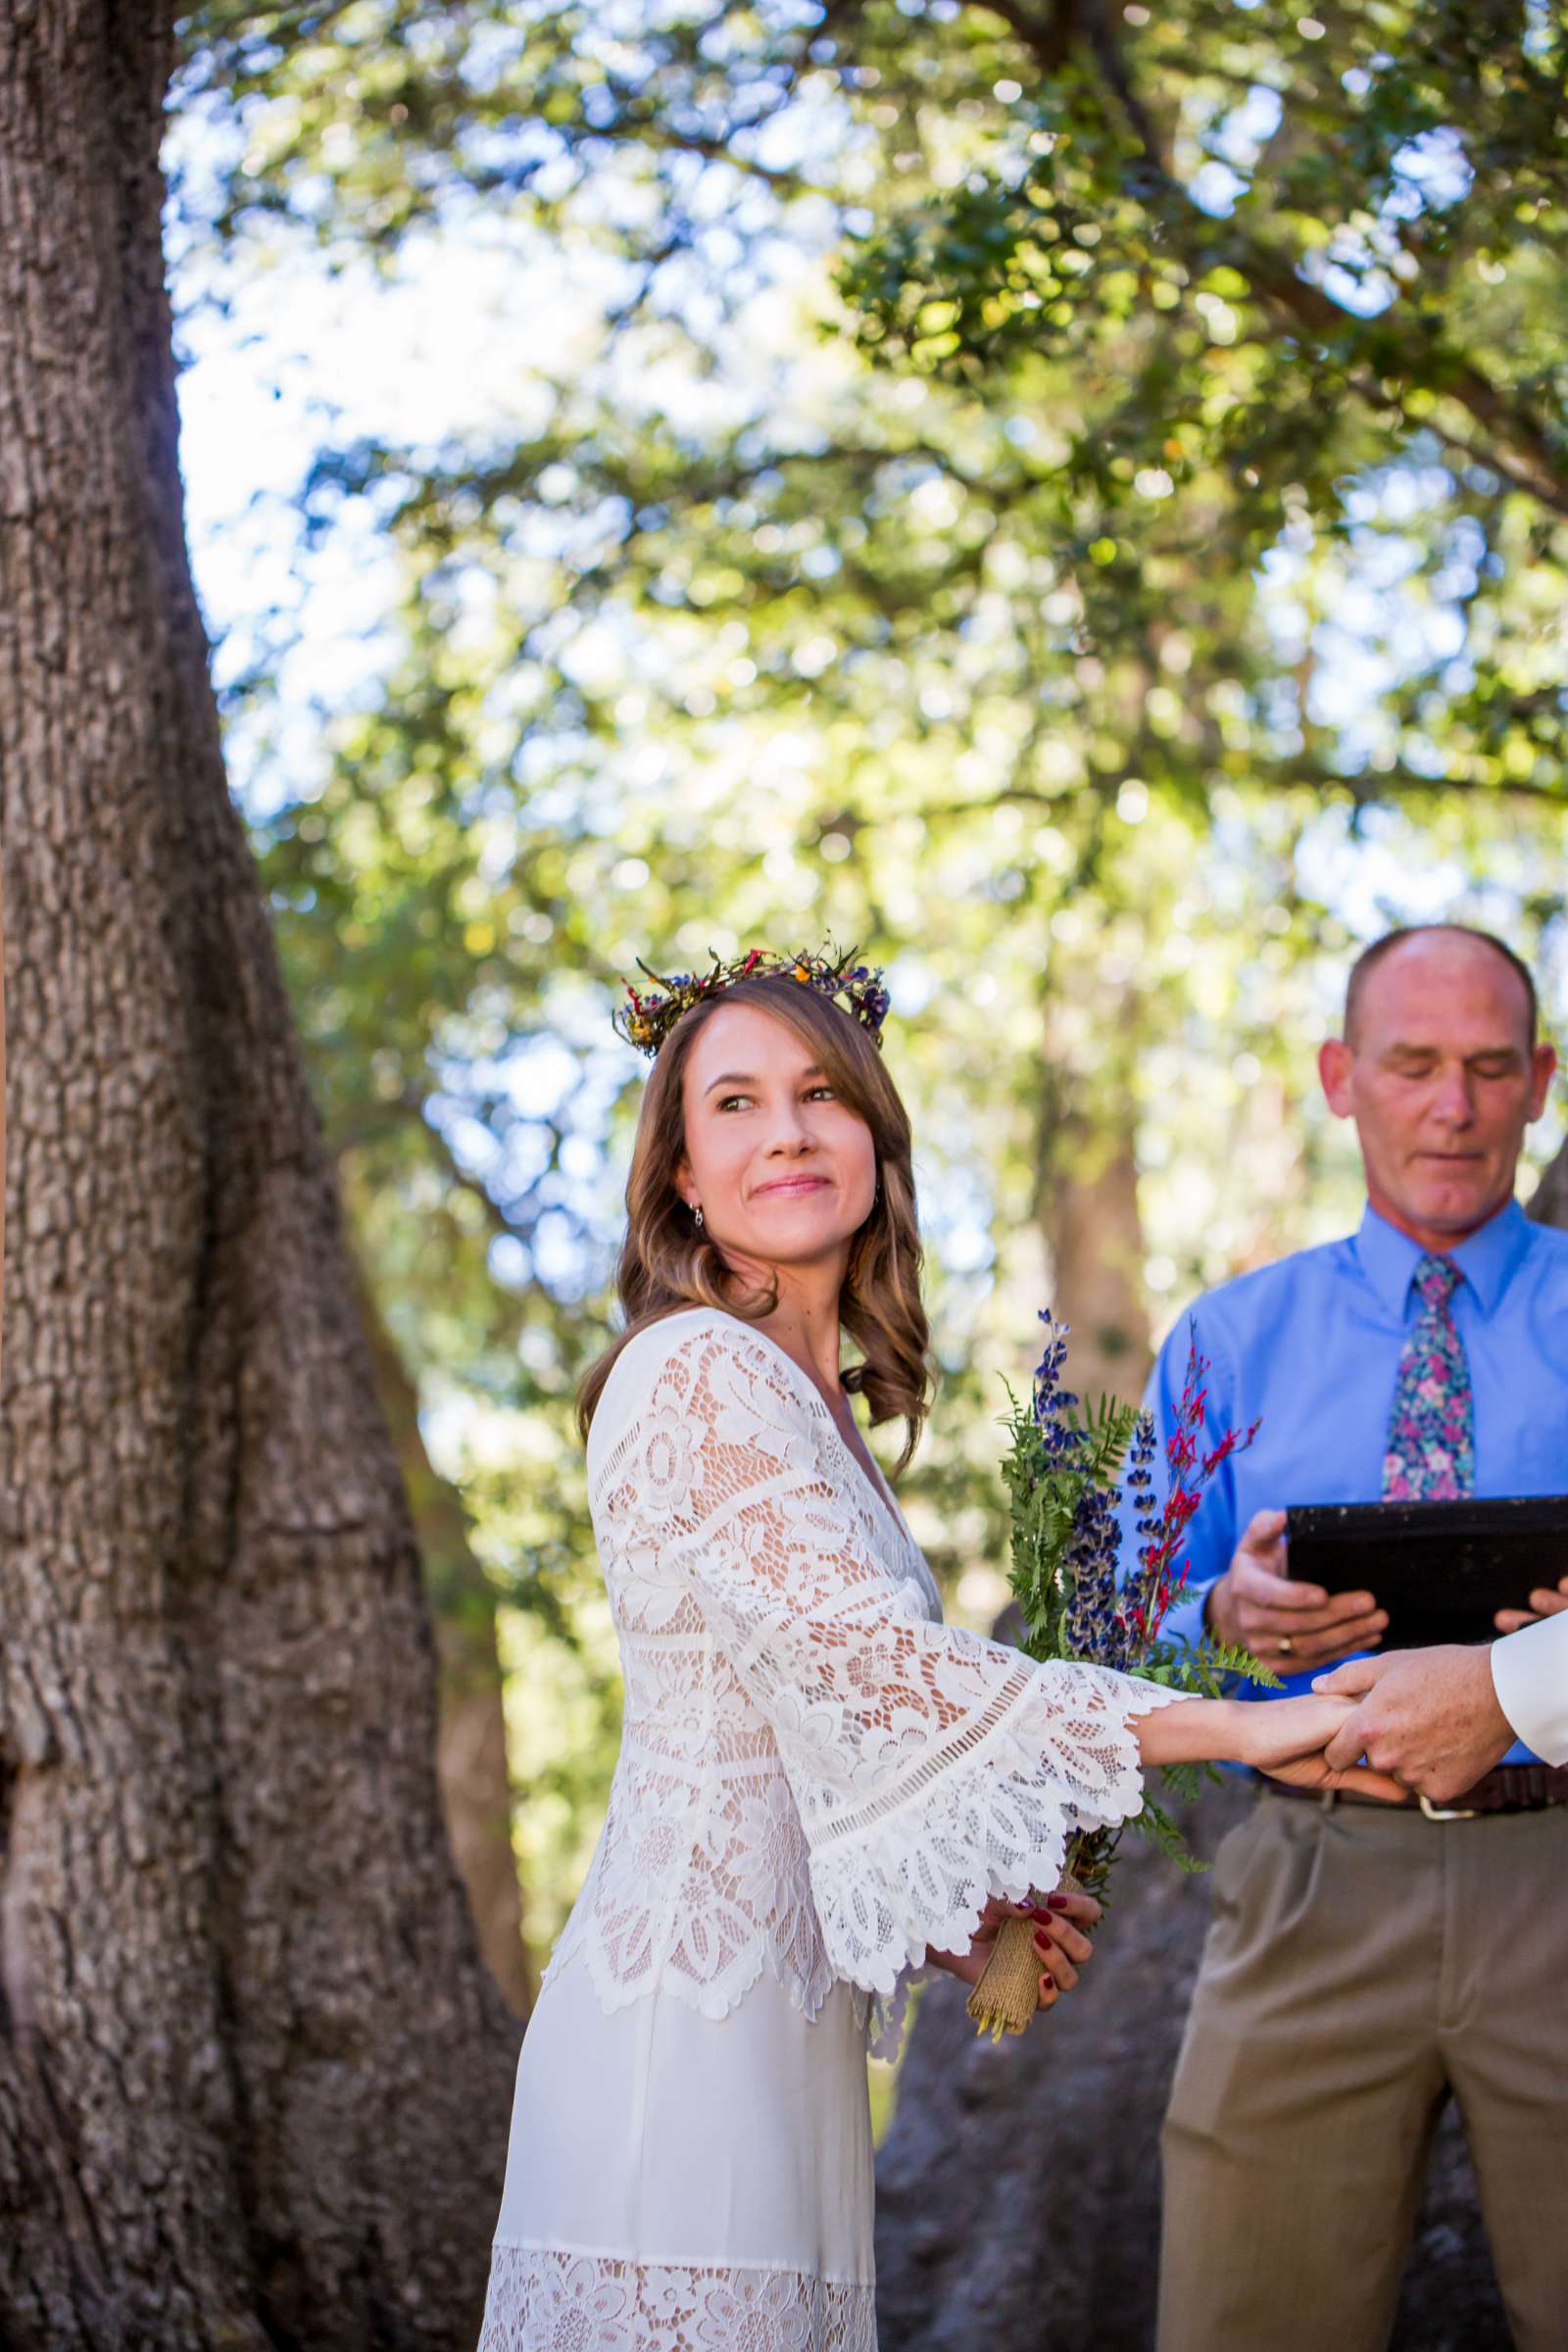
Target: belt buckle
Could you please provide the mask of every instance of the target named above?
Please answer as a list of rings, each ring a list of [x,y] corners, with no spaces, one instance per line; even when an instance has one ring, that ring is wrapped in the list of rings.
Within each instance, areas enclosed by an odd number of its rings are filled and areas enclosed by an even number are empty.
[[[1435,1822],[1445,1822],[1475,1819],[1479,1817],[1479,1808],[1449,1808],[1435,1806],[1423,1791],[1417,1791],[1419,1806],[1426,1818]]]

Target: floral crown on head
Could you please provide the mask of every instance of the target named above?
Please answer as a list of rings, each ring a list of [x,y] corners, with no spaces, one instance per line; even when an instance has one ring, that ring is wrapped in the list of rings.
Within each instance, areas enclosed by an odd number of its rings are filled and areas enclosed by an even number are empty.
[[[868,1034],[878,1048],[890,999],[883,982],[883,968],[856,962],[857,949],[838,956],[830,949],[822,954],[775,956],[759,950],[726,963],[713,953],[710,971],[662,976],[639,960],[639,968],[658,990],[644,996],[627,983],[627,1002],[612,1016],[616,1032],[639,1051],[654,1057],[674,1025],[691,1008],[745,979],[789,978],[839,1004]]]

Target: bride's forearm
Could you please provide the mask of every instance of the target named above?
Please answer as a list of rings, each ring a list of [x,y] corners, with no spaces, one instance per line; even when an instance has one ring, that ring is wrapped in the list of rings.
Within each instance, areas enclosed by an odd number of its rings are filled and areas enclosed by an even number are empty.
[[[1213,1760],[1247,1761],[1250,1709],[1238,1701],[1196,1698],[1173,1705],[1161,1705],[1134,1722],[1132,1727],[1138,1742],[1141,1762],[1146,1767]]]

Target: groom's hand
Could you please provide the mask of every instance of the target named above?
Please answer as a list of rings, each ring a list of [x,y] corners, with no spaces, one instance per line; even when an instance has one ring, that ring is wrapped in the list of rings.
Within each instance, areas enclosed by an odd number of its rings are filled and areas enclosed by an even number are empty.
[[[1237,1759],[1264,1772],[1272,1779],[1301,1788],[1320,1790],[1340,1789],[1391,1803],[1408,1802],[1408,1792],[1398,1781],[1351,1762],[1348,1768],[1338,1768],[1331,1759],[1333,1740],[1353,1713],[1353,1700],[1325,1693],[1282,1698],[1259,1705],[1240,1704],[1236,1712],[1245,1719],[1243,1741],[1235,1750]]]
[[[1348,1767],[1364,1754],[1369,1764],[1440,1803],[1460,1794],[1494,1765],[1513,1742],[1514,1733],[1496,1698],[1488,1646],[1444,1645],[1351,1662],[1314,1682],[1317,1692],[1360,1701],[1329,1741],[1325,1753],[1331,1767]]]
[[[1388,1621],[1370,1592],[1359,1592],[1331,1595],[1316,1586],[1292,1581],[1285,1572],[1285,1511],[1266,1510],[1252,1515],[1229,1568],[1209,1591],[1204,1614],[1210,1629],[1221,1641],[1248,1648],[1263,1665],[1288,1671],[1324,1665],[1376,1645]]]

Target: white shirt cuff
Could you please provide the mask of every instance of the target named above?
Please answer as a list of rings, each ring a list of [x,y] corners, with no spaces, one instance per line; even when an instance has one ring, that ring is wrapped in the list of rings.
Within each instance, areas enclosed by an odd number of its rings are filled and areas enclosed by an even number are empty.
[[[1490,1653],[1494,1686],[1499,1705],[1521,1740],[1551,1765],[1568,1764],[1568,1613],[1562,1613],[1494,1642]]]

